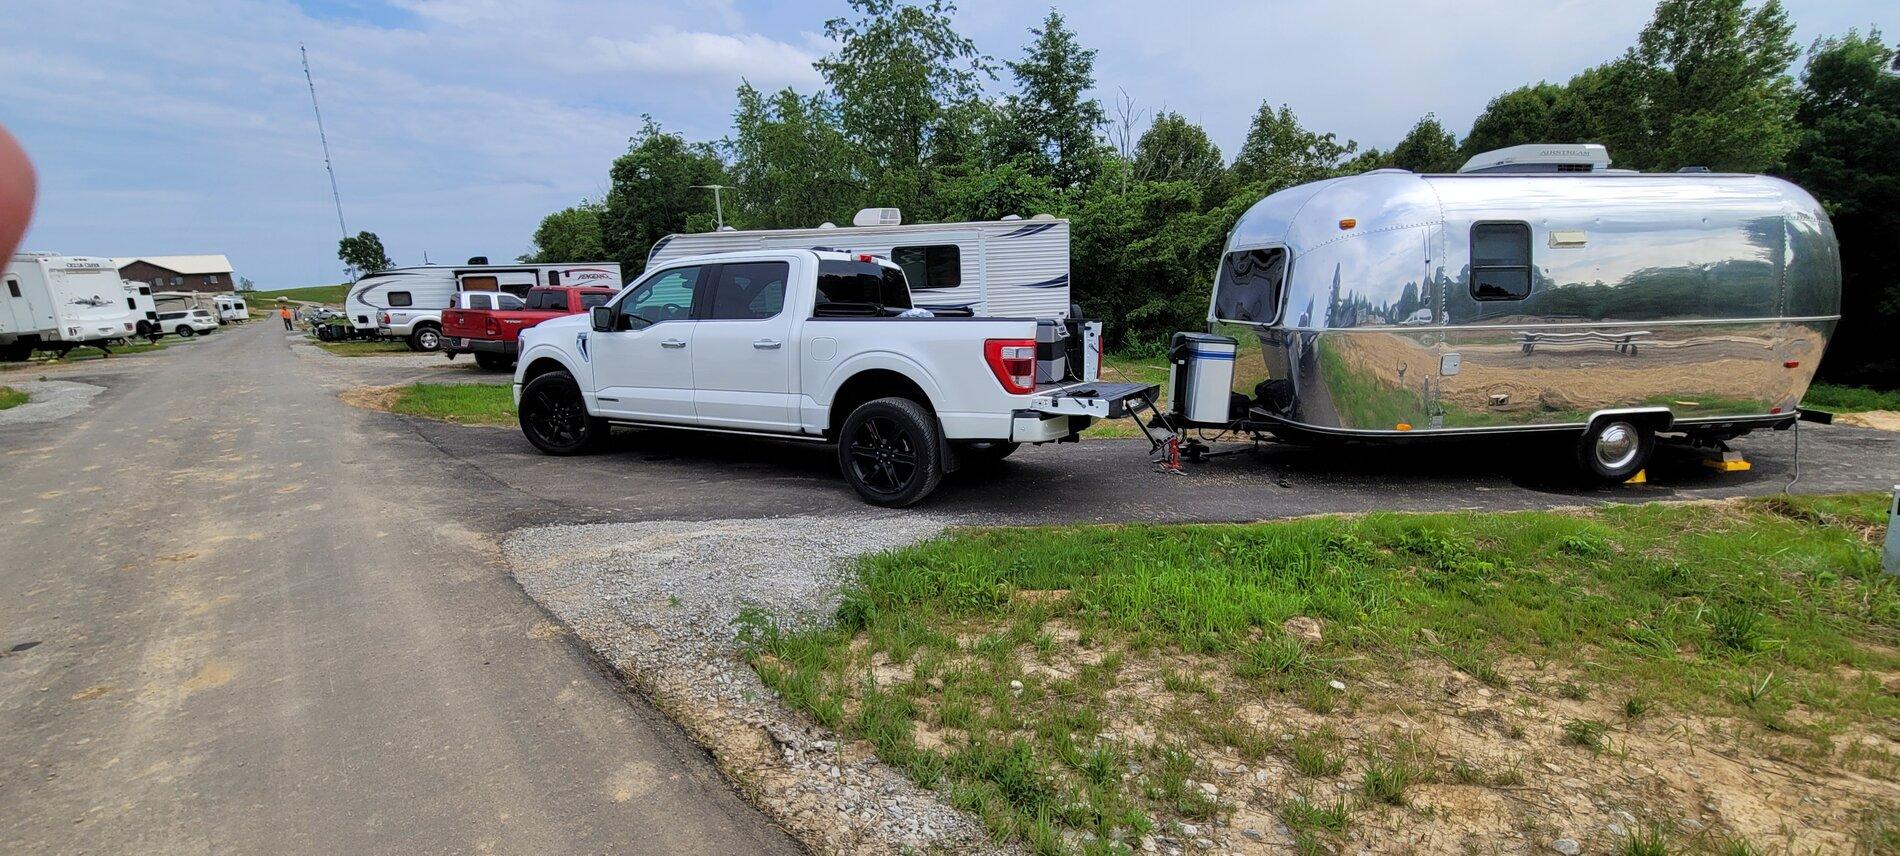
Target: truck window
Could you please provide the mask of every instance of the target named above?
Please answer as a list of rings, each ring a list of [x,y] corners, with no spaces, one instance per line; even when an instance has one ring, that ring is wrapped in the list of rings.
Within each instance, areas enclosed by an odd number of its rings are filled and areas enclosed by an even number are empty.
[[[947,289],[959,287],[961,283],[960,249],[954,244],[900,247],[893,249],[891,258],[904,272],[909,283],[917,289]]]
[[[1530,252],[1531,232],[1529,225],[1521,222],[1502,223],[1476,223],[1471,228],[1471,272],[1470,291],[1473,298],[1479,300],[1520,300],[1529,296],[1532,281]]]
[[[392,307],[408,307],[413,305],[413,299],[411,293],[407,291],[393,291],[388,293],[388,304]]]
[[[615,294],[609,292],[585,292],[580,295],[581,306],[584,311],[608,303]]]
[[[819,266],[817,289],[818,293],[814,315],[824,315],[826,306],[834,306],[844,311],[847,307],[908,310],[912,305],[904,273],[872,262],[822,260]],[[837,314],[861,314],[856,312],[842,311]]]
[[[501,291],[492,296],[497,310],[520,310],[525,308],[525,303],[521,298]]]
[[[529,293],[527,298],[526,305],[529,310],[565,311],[567,307],[567,297],[565,292],[536,290]]]
[[[634,289],[618,304],[617,329],[637,329],[665,321],[684,320],[689,318],[701,271],[700,267],[687,267],[662,271]]]
[[[783,307],[786,281],[789,276],[789,262],[750,262],[720,265],[707,320],[754,320],[769,319],[779,314]]]
[[[466,294],[465,298],[468,308],[472,310],[488,310],[494,308],[489,295],[485,294]]]
[[[1228,253],[1222,260],[1216,285],[1215,316],[1218,320],[1269,325],[1277,318],[1286,268],[1286,252],[1284,248],[1274,247]]]

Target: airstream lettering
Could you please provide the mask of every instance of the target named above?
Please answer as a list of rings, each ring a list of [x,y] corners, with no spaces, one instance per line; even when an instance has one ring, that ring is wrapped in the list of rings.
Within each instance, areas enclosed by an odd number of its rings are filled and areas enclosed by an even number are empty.
[[[1840,272],[1833,230],[1819,203],[1795,185],[1766,176],[1707,173],[1641,174],[1589,166],[1537,171],[1515,162],[1512,169],[1440,175],[1381,170],[1289,188],[1264,198],[1241,217],[1224,250],[1210,304],[1210,330],[1239,341],[1231,416],[1239,427],[1295,438],[1330,435],[1373,440],[1493,432],[1543,431],[1576,434],[1579,463],[1602,480],[1620,480],[1640,470],[1658,432],[1680,433],[1711,442],[1792,423],[1839,315]]]

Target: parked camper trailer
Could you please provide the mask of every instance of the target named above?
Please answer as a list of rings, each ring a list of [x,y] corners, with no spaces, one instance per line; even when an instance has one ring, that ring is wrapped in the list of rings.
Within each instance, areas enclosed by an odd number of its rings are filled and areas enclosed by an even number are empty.
[[[405,339],[412,349],[428,351],[440,347],[442,311],[450,307],[455,294],[461,291],[501,291],[520,297],[536,286],[601,285],[617,289],[623,284],[618,263],[487,265],[485,257],[475,257],[465,266],[432,265],[392,268],[368,274],[352,286],[345,299],[345,311],[356,333]]]
[[[155,340],[163,335],[159,322],[157,308],[150,286],[144,283],[127,280],[121,280],[122,289],[125,295],[127,308],[134,318],[135,332],[139,337]]]
[[[968,309],[980,316],[1003,317],[1066,318],[1070,313],[1069,221],[1045,215],[996,221],[902,224],[898,208],[876,208],[860,211],[849,228],[826,224],[816,228],[768,230],[734,230],[670,235],[655,243],[648,256],[649,266],[685,256],[759,249],[823,248],[884,256],[903,268],[918,306],[928,309]]]
[[[219,326],[228,323],[240,323],[248,319],[248,308],[243,298],[235,295],[217,295],[212,298]]]
[[[4,273],[4,291],[0,291],[0,360],[23,361],[37,348],[64,353],[82,345],[98,345],[136,335],[135,318],[127,307],[122,281],[110,259],[60,256],[52,253],[24,253],[15,255]]]
[[[1244,214],[1227,241],[1210,300],[1209,331],[1238,340],[1228,404],[1213,409],[1234,427],[1296,438],[1327,436],[1374,440],[1534,431],[1573,435],[1579,465],[1602,481],[1621,481],[1641,470],[1658,433],[1679,433],[1712,444],[1758,429],[1790,426],[1840,314],[1840,264],[1833,228],[1816,199],[1792,184],[1768,176],[1698,172],[1643,174],[1609,169],[1599,147],[1557,147],[1592,151],[1540,161],[1479,155],[1466,173],[1423,175],[1388,169],[1297,186],[1267,196]]]

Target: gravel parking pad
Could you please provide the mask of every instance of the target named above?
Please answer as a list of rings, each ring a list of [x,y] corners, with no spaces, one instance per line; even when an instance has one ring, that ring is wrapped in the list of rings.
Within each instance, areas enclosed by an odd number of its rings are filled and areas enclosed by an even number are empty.
[[[7,385],[26,393],[29,397],[26,403],[0,411],[0,427],[56,421],[70,417],[85,409],[94,397],[105,390],[97,385],[65,381],[45,381],[25,382],[9,381]]]
[[[866,747],[841,744],[778,703],[738,654],[735,620],[746,607],[756,607],[787,623],[825,619],[836,606],[840,581],[851,557],[908,545],[934,536],[952,521],[942,517],[868,512],[858,515],[538,527],[519,531],[505,543],[505,554],[521,586],[686,728],[771,817],[823,852],[872,853],[938,849],[959,852],[1000,852],[980,825],[948,806],[936,793],[916,788],[897,770],[877,763]]]

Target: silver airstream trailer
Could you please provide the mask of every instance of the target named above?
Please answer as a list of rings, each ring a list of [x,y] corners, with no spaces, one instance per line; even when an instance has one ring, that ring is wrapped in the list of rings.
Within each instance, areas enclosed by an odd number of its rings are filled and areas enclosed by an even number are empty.
[[[1456,175],[1381,170],[1288,188],[1262,199],[1243,215],[1225,246],[1209,310],[1210,331],[1238,340],[1229,413],[1237,427],[1293,438],[1328,436],[1375,440],[1530,431],[1574,434],[1579,465],[1600,479],[1623,480],[1641,470],[1659,432],[1715,443],[1758,429],[1791,425],[1839,315],[1839,252],[1829,219],[1811,195],[1779,178],[1701,171],[1654,175],[1611,169],[1600,146],[1533,146],[1480,155]]]

